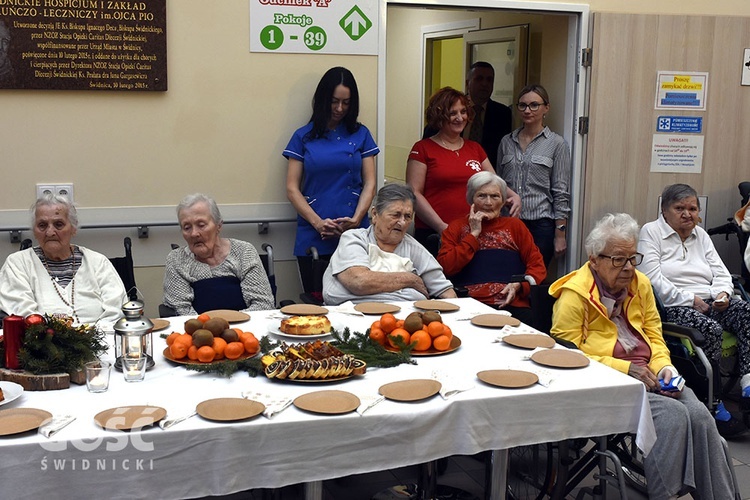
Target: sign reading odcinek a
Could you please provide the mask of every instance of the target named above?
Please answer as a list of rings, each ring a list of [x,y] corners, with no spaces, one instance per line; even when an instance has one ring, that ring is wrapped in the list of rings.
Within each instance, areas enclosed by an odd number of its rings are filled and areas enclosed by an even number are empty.
[[[378,49],[378,0],[250,0],[250,52],[260,52],[377,55]]]

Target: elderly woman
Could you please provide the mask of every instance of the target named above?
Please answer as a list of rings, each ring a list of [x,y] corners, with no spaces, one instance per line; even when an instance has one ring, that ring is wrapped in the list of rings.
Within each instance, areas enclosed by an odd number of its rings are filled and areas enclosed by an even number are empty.
[[[254,310],[273,309],[275,305],[270,285],[258,253],[252,244],[239,240],[222,238],[220,234],[223,222],[218,206],[213,199],[203,194],[197,193],[185,197],[176,208],[182,234],[188,246],[173,250],[167,257],[164,282],[164,303],[176,310],[178,315],[195,315],[212,309]]]
[[[734,290],[731,276],[718,254],[708,234],[698,224],[700,207],[696,190],[685,184],[675,184],[666,187],[662,193],[661,214],[657,220],[644,225],[641,231],[638,247],[644,258],[638,269],[647,275],[665,308],[665,321],[695,328],[701,332],[707,341],[703,349],[716,368],[714,372],[718,374],[718,365],[721,358],[722,333],[724,329],[736,334],[738,341],[738,354],[740,363],[743,406],[748,406],[750,399],[750,303],[731,298]],[[733,422],[721,403],[717,403],[717,423],[726,435],[732,434],[738,426],[721,422]],[[720,377],[716,376],[714,381],[717,392],[721,389]]]
[[[33,232],[38,246],[10,254],[0,272],[0,308],[7,313],[25,316],[33,313],[42,314],[58,313],[72,317],[75,323],[97,323],[103,330],[110,330],[113,324],[122,316],[121,309],[127,298],[123,282],[107,257],[84,247],[71,244],[71,240],[77,231],[78,219],[76,207],[64,196],[46,195],[37,200],[32,207],[33,219]]]
[[[470,207],[469,215],[452,221],[442,235],[442,243],[437,258],[445,273],[455,285],[466,287],[471,297],[494,307],[507,310],[523,322],[531,324],[533,320],[528,299],[531,284],[541,283],[547,275],[542,256],[534,242],[531,234],[523,222],[516,218],[502,216],[501,211],[506,199],[506,182],[492,172],[483,171],[472,176],[467,183],[466,199]]]
[[[431,98],[425,113],[429,127],[438,131],[433,137],[421,140],[414,144],[408,158],[406,172],[406,181],[414,190],[416,198],[415,238],[424,245],[431,234],[441,234],[450,222],[469,213],[469,206],[464,201],[466,183],[472,175],[483,170],[492,172],[493,168],[487,154],[479,143],[462,138],[462,132],[475,115],[467,95],[450,87],[439,89]],[[509,188],[510,215],[515,216],[521,211],[520,197]]]
[[[406,185],[388,184],[379,190],[370,212],[372,223],[368,229],[355,229],[344,232],[323,278],[323,296],[326,304],[336,305],[344,302],[418,300],[430,297],[449,298],[456,297],[451,282],[446,279],[437,261],[407,232],[414,214],[415,197],[413,191]]]
[[[629,214],[606,214],[595,226],[584,243],[589,260],[582,267],[558,280],[549,289],[556,298],[551,335],[573,342],[589,357],[643,382],[646,388],[657,437],[656,443],[644,461],[649,497],[663,499],[694,492],[701,499],[736,499],[729,463],[711,414],[687,386],[681,390],[667,391],[661,389],[660,379],[667,383],[679,374],[671,363],[670,354],[662,338],[661,323],[650,282],[646,276],[635,269],[644,257],[637,252],[638,224]]]

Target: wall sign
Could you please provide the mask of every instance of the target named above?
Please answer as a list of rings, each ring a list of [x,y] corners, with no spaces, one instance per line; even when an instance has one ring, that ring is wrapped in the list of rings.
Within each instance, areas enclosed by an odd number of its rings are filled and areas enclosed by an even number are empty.
[[[704,136],[700,136],[669,134],[653,134],[651,172],[682,173],[701,173],[704,141]]]
[[[106,90],[167,91],[166,26],[166,0],[121,1],[116,0],[0,0],[0,89]]]
[[[659,71],[657,78],[656,100],[655,105],[655,109],[686,109],[705,110],[706,106],[707,84],[708,72],[687,72]]]
[[[250,26],[250,52],[258,52],[378,55],[378,0],[249,0]]]
[[[687,133],[702,133],[702,117],[680,116],[658,116],[657,121],[656,132]]]

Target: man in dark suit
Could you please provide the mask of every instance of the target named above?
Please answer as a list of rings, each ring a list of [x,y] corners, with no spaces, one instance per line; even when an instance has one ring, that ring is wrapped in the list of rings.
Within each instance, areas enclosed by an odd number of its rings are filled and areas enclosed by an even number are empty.
[[[464,130],[462,137],[480,142],[492,165],[496,167],[499,143],[503,137],[512,131],[512,113],[509,107],[490,99],[493,91],[495,71],[490,63],[479,61],[472,64],[466,78],[466,91],[470,98],[475,111],[475,118]],[[423,135],[424,139],[435,134],[439,131],[426,127]]]

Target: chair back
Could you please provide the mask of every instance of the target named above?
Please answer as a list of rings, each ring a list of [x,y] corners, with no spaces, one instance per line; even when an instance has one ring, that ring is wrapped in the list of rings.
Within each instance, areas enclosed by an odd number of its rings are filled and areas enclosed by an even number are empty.
[[[32,240],[27,238],[22,241],[20,246],[20,250],[24,250],[32,247],[33,243]]]
[[[111,258],[109,259],[123,282],[129,300],[137,300],[137,288],[135,280],[132,253],[132,242],[130,237],[125,237],[124,240],[125,256],[121,257]]]
[[[323,305],[322,293],[323,291],[323,277],[329,264],[328,260],[320,258],[317,248],[315,246],[308,248],[306,253],[312,258],[312,289],[303,291],[300,295],[300,300],[304,303],[319,305]]]
[[[259,254],[269,282],[273,296],[274,304],[276,304],[277,292],[277,288],[274,265],[273,246],[267,243],[263,243],[261,247],[265,253]]]
[[[552,323],[553,309],[556,298],[549,294],[549,284],[540,284],[530,286],[529,302],[532,310],[534,320],[531,326],[537,330],[550,335]]]

